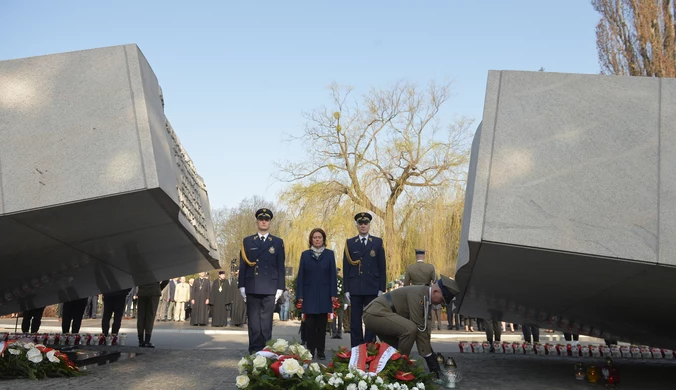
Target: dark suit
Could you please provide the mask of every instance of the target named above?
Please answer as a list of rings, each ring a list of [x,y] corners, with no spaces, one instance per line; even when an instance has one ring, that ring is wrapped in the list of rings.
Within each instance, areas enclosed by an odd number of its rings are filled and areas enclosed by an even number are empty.
[[[351,343],[353,347],[363,343],[375,341],[375,334],[367,328],[365,336],[362,330],[362,318],[363,308],[376,298],[379,291],[386,292],[386,262],[382,238],[369,236],[365,246],[360,240],[360,235],[347,240],[343,258],[343,266],[345,291],[350,294],[351,306],[351,321],[350,325]]]
[[[296,297],[303,300],[302,311],[306,316],[306,333],[305,337],[309,351],[314,354],[316,349],[320,355],[324,355],[325,345],[325,334],[327,319],[327,314],[333,311],[332,297],[337,296],[337,278],[335,258],[334,252],[328,249],[324,249],[320,256],[316,258],[312,250],[305,250],[301,255],[296,290]]]
[[[264,242],[260,240],[259,234],[244,237],[240,255],[240,263],[238,283],[239,288],[245,288],[248,320],[249,346],[249,352],[253,353],[263,349],[272,336],[272,324],[275,305],[275,295],[277,290],[285,290],[285,262],[284,243],[282,239],[269,234]]]

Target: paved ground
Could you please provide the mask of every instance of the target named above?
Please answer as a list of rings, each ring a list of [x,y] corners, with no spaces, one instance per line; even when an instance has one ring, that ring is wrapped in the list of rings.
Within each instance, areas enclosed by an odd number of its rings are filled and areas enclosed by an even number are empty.
[[[152,350],[128,346],[118,350],[141,352],[141,356],[107,365],[90,368],[85,376],[71,379],[52,379],[42,382],[19,380],[0,382],[0,389],[32,389],[47,386],[51,389],[175,389],[235,389],[234,378],[237,374],[236,364],[246,349],[246,329],[234,328],[219,329],[197,328],[182,324],[160,323],[152,339],[159,348]],[[480,354],[459,354],[457,346],[457,339],[482,339],[481,333],[460,333],[443,331],[435,334],[434,346],[437,351],[454,357],[463,373],[463,379],[459,385],[460,389],[540,389],[544,390],[565,389],[584,389],[597,387],[589,383],[575,381],[572,366],[577,362],[602,364],[602,359]],[[622,378],[621,389],[676,389],[676,361],[616,359]],[[281,337],[291,340],[298,330],[298,322],[275,323],[273,338]],[[350,342],[345,338],[341,340],[327,339],[327,348],[335,349]],[[125,321],[122,327],[128,329],[130,340],[134,340],[132,321]],[[0,329],[6,332],[9,325],[13,330],[13,321],[0,320]],[[46,320],[44,332],[59,324],[54,321]],[[85,322],[85,328],[97,329],[93,319]],[[506,334],[503,339],[519,339],[519,334]]]

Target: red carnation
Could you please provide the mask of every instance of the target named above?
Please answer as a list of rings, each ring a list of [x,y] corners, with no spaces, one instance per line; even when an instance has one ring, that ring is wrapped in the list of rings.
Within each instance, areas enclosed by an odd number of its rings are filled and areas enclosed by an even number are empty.
[[[391,356],[390,360],[397,360],[403,356],[400,353],[396,352]]]

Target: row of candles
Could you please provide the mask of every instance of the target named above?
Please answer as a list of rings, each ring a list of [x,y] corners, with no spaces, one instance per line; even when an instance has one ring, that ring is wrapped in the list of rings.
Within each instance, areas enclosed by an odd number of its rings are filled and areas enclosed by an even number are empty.
[[[609,357],[618,358],[622,357],[631,358],[658,359],[672,359],[676,358],[676,354],[673,350],[637,345],[626,346],[610,345],[612,346],[594,344],[590,345],[562,344],[545,344],[522,342],[501,342],[497,341],[492,344],[487,341],[481,342],[476,342],[461,341],[459,344],[460,352],[467,353],[488,353],[492,346],[495,353],[518,354],[549,356],[603,357]]]
[[[37,333],[33,334],[15,333],[5,333],[0,333],[0,341],[21,340],[31,340],[37,344],[50,345],[68,345],[72,346],[83,345],[105,345],[109,346],[116,345],[125,345],[127,336],[125,333],[108,335],[83,333],[79,334]]]

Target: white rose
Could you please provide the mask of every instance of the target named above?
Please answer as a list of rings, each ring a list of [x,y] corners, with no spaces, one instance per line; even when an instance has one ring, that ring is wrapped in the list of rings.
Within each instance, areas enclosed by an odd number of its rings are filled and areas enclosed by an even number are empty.
[[[417,386],[420,390],[425,390],[425,386],[424,383],[417,383],[416,387]]]
[[[368,388],[368,386],[366,382],[362,380],[362,381],[359,382],[358,387],[359,390],[367,390]]]
[[[348,379],[352,379],[354,378],[354,374],[350,372],[351,373],[346,374],[345,378]]]
[[[354,384],[349,384],[346,389],[347,390],[357,390],[357,386]]]
[[[406,384],[402,384],[400,388],[400,390],[408,390],[408,386]]]
[[[377,377],[376,379],[376,383],[380,385],[381,384],[383,384],[383,379],[381,377]]]
[[[273,352],[280,353],[280,354],[285,353],[287,348],[288,348],[288,343],[286,340],[282,339],[278,339],[272,346],[271,348]]]
[[[242,374],[246,371],[246,365],[249,363],[247,359],[243,357],[238,363],[239,373]]]
[[[21,351],[17,349],[16,349],[11,348],[7,350],[11,353],[9,354],[16,355],[20,355],[21,353]]]
[[[310,370],[315,373],[319,373],[321,371],[319,365],[316,363],[312,363],[310,366]]]
[[[28,343],[24,343],[23,346],[24,349],[29,350],[35,347],[35,344],[32,342],[26,342]]]
[[[241,389],[242,389],[246,388],[249,384],[250,380],[247,375],[240,375],[236,377],[236,386]]]
[[[282,364],[280,368],[280,374],[285,378],[289,378],[294,375],[302,376],[304,372],[303,368],[300,366],[299,362],[295,359],[286,359]]]
[[[323,381],[323,377],[320,375],[318,375],[317,377],[316,375],[315,382],[319,383]]]
[[[36,348],[31,348],[27,353],[27,359],[32,362],[37,364],[38,363],[42,362],[43,358],[42,352]]]
[[[60,361],[60,359],[55,356],[56,350],[52,350],[48,352],[47,351],[46,356],[50,362],[55,363],[61,362]]]
[[[371,390],[378,390],[378,386],[374,384],[373,384],[370,389]]]
[[[267,367],[267,360],[264,356],[258,355],[254,358],[253,363],[253,367],[256,368],[263,368]]]

